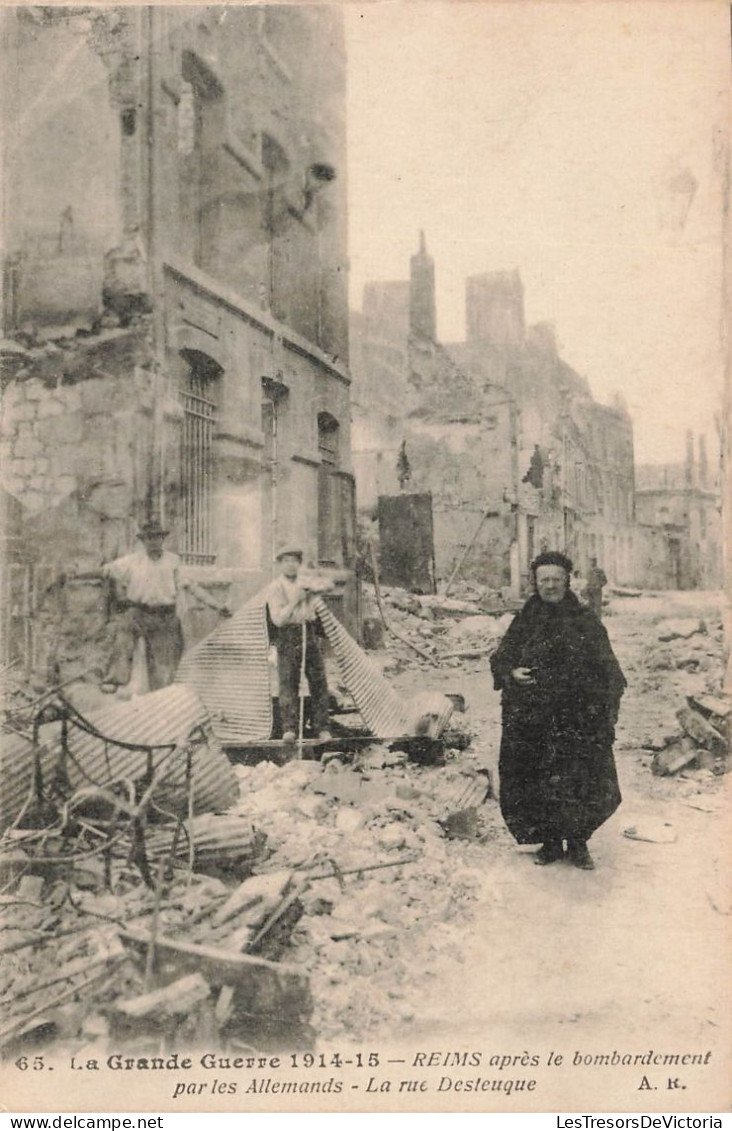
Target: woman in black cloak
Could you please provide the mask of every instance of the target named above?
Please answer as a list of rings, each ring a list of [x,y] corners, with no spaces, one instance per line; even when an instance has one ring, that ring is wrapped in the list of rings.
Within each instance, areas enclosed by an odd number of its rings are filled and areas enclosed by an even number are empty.
[[[490,662],[496,688],[502,691],[502,736],[499,765],[501,810],[508,828],[519,844],[541,844],[534,863],[545,865],[562,858],[566,839],[568,859],[577,867],[588,869],[595,867],[586,844],[593,832],[611,816],[621,801],[612,747],[620,699],[627,683],[613,652],[605,629],[592,609],[583,607],[568,587],[573,565],[563,554],[550,551],[540,554],[530,566],[535,591],[515,618]]]

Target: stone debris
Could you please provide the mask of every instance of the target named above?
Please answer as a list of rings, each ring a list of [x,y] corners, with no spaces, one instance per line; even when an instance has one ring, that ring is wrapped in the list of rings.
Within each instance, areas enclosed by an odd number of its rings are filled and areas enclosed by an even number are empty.
[[[695,711],[690,705],[680,709],[677,713],[677,718],[684,731],[696,744],[708,750],[718,758],[724,758],[729,750],[724,736],[699,712]]]
[[[262,1036],[310,1047],[314,1016],[320,1032],[366,1029],[375,1012],[393,1013],[394,975],[389,952],[412,947],[411,927],[418,928],[424,968],[444,949],[434,926],[448,910],[433,898],[436,885],[449,894],[449,918],[466,913],[482,879],[481,870],[452,862],[449,847],[453,836],[480,841],[490,836],[484,802],[491,792],[490,776],[472,751],[444,755],[440,769],[420,764],[376,741],[366,747],[331,759],[235,767],[239,800],[224,814],[204,813],[189,819],[156,819],[112,792],[101,811],[87,811],[80,831],[65,827],[54,808],[40,828],[11,828],[0,842],[0,868],[8,882],[2,949],[11,960],[0,993],[12,1007],[0,1036],[2,1048],[15,1048],[41,1028],[56,1043],[75,1052],[92,1038],[84,1019],[97,1018],[94,1037],[120,1046],[145,1039],[144,1033],[163,1034],[170,1047],[199,1039],[256,1043]],[[454,711],[464,708],[463,696],[422,691],[411,698],[414,727],[430,744],[431,734],[445,734]],[[349,970],[370,978],[379,970],[375,995],[357,978],[348,989]],[[451,930],[443,953],[455,947]]]
[[[696,760],[698,752],[697,746],[689,736],[685,736],[679,739],[671,741],[666,747],[656,753],[652,765],[652,772],[658,776],[672,775]]]
[[[482,804],[490,789],[490,776],[472,751],[450,759],[439,769],[406,762],[389,766],[383,745],[377,743],[353,756],[349,765],[291,762],[279,768],[269,763],[237,767],[241,796],[238,806],[265,831],[272,852],[267,869],[292,870],[309,884],[302,897],[304,912],[294,933],[287,960],[310,971],[314,1000],[314,1023],[322,1040],[347,1033],[354,1038],[378,1025],[378,1018],[400,1016],[392,995],[401,980],[412,989],[438,963],[456,960],[458,924],[468,918],[483,880],[485,841],[493,835],[494,807]],[[316,823],[302,816],[302,799],[315,794],[324,806]],[[466,813],[464,826],[453,829],[448,819],[454,812]],[[470,867],[464,863],[464,853],[476,852]],[[441,889],[444,900],[434,899]]]
[[[682,733],[670,736],[661,743],[651,747],[654,751],[652,766],[653,773],[660,776],[672,775],[689,766],[704,769],[709,769],[716,773],[726,773],[729,748],[728,721],[729,709],[724,700],[711,696],[689,697],[685,706],[677,710],[676,717]]]
[[[377,639],[379,634],[370,633],[375,643],[388,649],[389,657],[384,668],[385,673],[394,673],[408,668],[459,667],[485,666],[522,602],[503,597],[499,591],[466,586],[462,589],[463,597],[435,594],[419,595],[392,588],[384,588],[381,595],[383,607],[398,638],[388,633]],[[376,603],[365,586],[368,606],[376,609]]]

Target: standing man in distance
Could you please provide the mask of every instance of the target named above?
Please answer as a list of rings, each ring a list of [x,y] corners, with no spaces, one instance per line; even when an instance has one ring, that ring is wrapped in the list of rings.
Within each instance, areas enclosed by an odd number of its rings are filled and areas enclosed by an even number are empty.
[[[278,659],[279,693],[284,743],[294,743],[297,734],[299,719],[299,687],[302,664],[303,635],[305,638],[305,673],[309,684],[312,725],[321,742],[328,741],[331,736],[328,730],[328,689],[324,663],[316,630],[316,619],[311,592],[298,580],[303,558],[303,549],[294,545],[283,545],[275,557],[282,570],[267,589],[267,602],[270,619],[277,630],[276,643]]]
[[[118,593],[118,607],[123,611],[116,633],[113,652],[101,689],[111,694],[130,681],[136,645],[141,638],[144,642],[149,690],[157,690],[172,683],[183,652],[183,632],[177,609],[177,599],[181,589],[185,588],[207,606],[226,616],[232,615],[227,607],[217,605],[203,589],[191,581],[183,582],[180,577],[178,556],[164,549],[163,543],[169,532],[163,529],[159,521],[151,519],[141,527],[138,537],[142,544],[140,548],[103,566],[102,576],[114,582]]]
[[[585,589],[585,593],[589,606],[601,620],[602,617],[602,591],[608,580],[604,571],[598,566],[597,557],[591,557]]]

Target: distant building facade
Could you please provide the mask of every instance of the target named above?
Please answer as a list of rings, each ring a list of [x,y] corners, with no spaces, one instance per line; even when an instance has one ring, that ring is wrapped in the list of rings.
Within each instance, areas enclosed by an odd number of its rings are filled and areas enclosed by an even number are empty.
[[[345,135],[345,54],[341,15],[334,7],[270,5],[237,7],[6,8],[2,11],[4,51],[3,84],[8,124],[3,277],[4,393],[0,431],[1,487],[21,506],[27,559],[44,560],[46,570],[87,569],[132,547],[138,523],[153,511],[171,529],[169,547],[180,554],[189,573],[234,606],[270,579],[275,545],[284,539],[302,542],[308,560],[350,569],[355,556],[355,493],[351,463],[348,346]],[[190,640],[210,628],[212,614],[191,608],[186,624]]]
[[[434,334],[434,267],[422,240],[419,252],[411,260],[410,281],[367,285],[362,313],[352,315],[353,444],[360,505],[369,509],[380,495],[398,492],[397,458],[403,444],[410,462],[409,490],[430,491],[433,495],[436,572],[443,580],[472,542],[461,575],[519,594],[527,585],[529,562],[542,547],[564,548],[583,571],[594,555],[617,583],[632,583],[636,578],[633,431],[629,414],[621,402],[607,407],[593,400],[588,384],[559,355],[550,325],[525,326],[523,285],[517,272],[477,275],[466,282],[467,341],[441,345]]]
[[[647,584],[657,588],[692,589],[717,589],[723,585],[722,552],[722,524],[719,470],[709,464],[705,435],[698,436],[696,446],[693,433],[687,433],[685,462],[665,465],[640,465],[637,470],[636,507],[640,529],[653,528],[657,538],[661,536],[660,551],[641,564]]]

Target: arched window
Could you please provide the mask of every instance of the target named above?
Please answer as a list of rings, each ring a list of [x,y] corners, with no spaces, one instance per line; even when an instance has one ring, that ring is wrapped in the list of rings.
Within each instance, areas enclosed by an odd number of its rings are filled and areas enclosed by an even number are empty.
[[[218,388],[223,369],[215,360],[199,350],[183,349],[180,353],[189,368],[183,379],[180,391],[184,412],[181,458],[181,475],[182,529],[181,554],[185,561],[200,564],[209,564],[215,561],[212,514],[213,438],[218,412]]]

